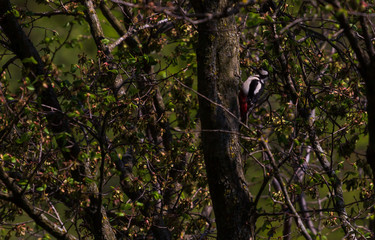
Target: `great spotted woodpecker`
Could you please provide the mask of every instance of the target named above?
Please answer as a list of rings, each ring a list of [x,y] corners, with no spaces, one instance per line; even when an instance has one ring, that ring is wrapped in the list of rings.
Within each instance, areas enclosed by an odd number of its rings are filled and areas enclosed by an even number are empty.
[[[242,123],[246,123],[248,112],[254,108],[255,104],[258,100],[263,91],[265,84],[265,83],[268,78],[268,72],[263,69],[259,69],[261,70],[257,70],[258,74],[250,76],[242,85],[239,95],[239,99],[241,118]]]

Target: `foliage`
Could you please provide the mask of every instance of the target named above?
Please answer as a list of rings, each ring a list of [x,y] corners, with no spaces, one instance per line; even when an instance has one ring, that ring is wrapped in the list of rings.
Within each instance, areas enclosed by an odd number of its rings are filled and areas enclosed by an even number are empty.
[[[95,223],[88,216],[105,208],[101,216],[109,223],[117,239],[152,239],[164,234],[171,239],[208,239],[217,237],[199,136],[200,128],[198,111],[196,45],[199,40],[196,25],[211,19],[195,13],[188,2],[106,1],[95,1],[95,13],[88,8],[91,1],[60,1],[50,0],[16,4],[4,14],[13,14],[36,47],[43,64],[43,75],[34,74],[33,67],[42,64],[33,56],[17,60],[9,36],[1,32],[0,129],[0,235],[8,239],[12,236],[32,236],[46,239],[57,235],[45,226],[43,221],[52,223],[75,238],[98,238]],[[336,1],[289,1],[240,2],[234,5],[240,10],[235,16],[240,40],[241,67],[243,78],[253,73],[250,67],[263,67],[269,70],[271,76],[264,95],[250,116],[248,125],[241,128],[240,134],[247,181],[257,215],[256,234],[258,238],[271,237],[297,239],[305,226],[312,239],[358,236],[368,238],[374,234],[368,220],[373,220],[373,193],[372,173],[366,161],[364,148],[368,134],[368,119],[366,91],[360,70],[360,63],[338,20],[340,14],[347,16],[351,27],[360,36],[366,34],[359,16],[366,15],[368,27],[372,28],[374,5],[369,1],[342,1],[338,12]],[[44,99],[44,92],[52,88],[62,109],[50,109]],[[51,120],[50,110],[61,113],[60,121],[69,123],[64,131],[57,131]],[[30,204],[47,219],[38,219],[26,205]],[[80,150],[76,156],[71,145],[72,138]],[[99,17],[99,25],[89,18],[91,14]]]

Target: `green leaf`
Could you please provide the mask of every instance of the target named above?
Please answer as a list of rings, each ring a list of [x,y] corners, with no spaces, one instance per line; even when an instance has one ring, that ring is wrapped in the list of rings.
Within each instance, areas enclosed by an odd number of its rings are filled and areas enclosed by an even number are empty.
[[[326,4],[325,6],[325,10],[328,11],[333,11],[333,6],[330,4]]]
[[[348,14],[348,13],[346,9],[342,8],[341,8],[337,11],[336,15],[337,13],[337,16],[344,15],[346,18]]]
[[[47,37],[44,39],[45,44],[46,43],[50,43],[51,42],[51,38]]]
[[[111,103],[116,102],[116,100],[114,96],[113,95],[109,95],[105,97],[107,103]]]
[[[118,70],[114,69],[112,69],[110,70],[107,71],[115,74],[118,74]]]
[[[124,204],[122,208],[125,210],[129,210],[133,208],[131,207],[133,207],[131,203],[126,203],[125,206]]]
[[[132,64],[136,63],[137,59],[133,57],[129,58],[126,60],[131,64]]]
[[[30,139],[29,133],[28,132],[23,134],[22,134],[20,138],[16,140],[17,145],[18,144],[22,144]]]
[[[257,26],[264,21],[260,16],[258,13],[256,13],[250,12],[248,15],[247,25],[248,27],[252,27]]]
[[[92,183],[95,181],[93,179],[86,177],[85,177],[84,181],[87,183]]]
[[[45,191],[46,187],[47,187],[45,183],[44,185],[37,188],[36,189],[36,190],[41,192],[44,191]]]
[[[118,216],[123,217],[125,216],[125,213],[123,212],[116,212],[117,217]]]
[[[163,78],[166,78],[167,76],[167,75],[166,71],[161,71],[157,74]]]
[[[26,87],[28,88],[27,89],[31,91],[35,91],[35,90],[34,86],[30,85]]]
[[[15,16],[13,17],[19,18],[20,17],[20,13],[17,11],[19,10],[13,9],[12,8],[11,13]]]
[[[51,134],[50,133],[48,129],[49,128],[43,128],[43,132],[47,134]]]
[[[21,180],[17,183],[22,186],[26,186],[28,183],[28,181],[26,180]]]
[[[50,235],[49,234],[45,234],[42,239],[43,240],[47,240],[51,239]]]
[[[266,19],[270,22],[273,22],[273,18],[269,15],[266,15]]]
[[[70,72],[73,73],[78,69],[77,65],[75,64],[71,64],[71,67]]]
[[[67,113],[67,115],[69,118],[73,118],[78,116],[79,115],[75,112],[71,112]]]
[[[24,63],[31,63],[36,65],[37,64],[39,63],[34,59],[36,58],[32,57],[28,57],[30,58],[26,58],[21,61]]]
[[[155,200],[159,200],[163,197],[156,191],[153,191],[152,193],[152,197],[153,196]]]
[[[111,42],[107,39],[105,38],[101,40],[101,43],[105,45],[107,45]]]
[[[143,203],[136,201],[135,205],[136,203],[136,206],[143,207],[145,205]]]

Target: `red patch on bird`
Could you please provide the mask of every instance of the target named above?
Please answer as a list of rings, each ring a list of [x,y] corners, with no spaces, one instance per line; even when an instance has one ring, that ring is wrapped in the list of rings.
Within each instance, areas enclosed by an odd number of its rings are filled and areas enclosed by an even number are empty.
[[[247,112],[248,110],[247,101],[246,96],[243,95],[242,90],[239,95],[240,112],[241,114],[241,121],[245,121]]]

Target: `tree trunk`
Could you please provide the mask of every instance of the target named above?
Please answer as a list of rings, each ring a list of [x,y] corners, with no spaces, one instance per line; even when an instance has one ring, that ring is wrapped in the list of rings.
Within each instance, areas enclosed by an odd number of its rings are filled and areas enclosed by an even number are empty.
[[[202,143],[210,192],[216,220],[218,239],[254,239],[255,218],[252,202],[244,177],[243,165],[240,152],[239,140],[237,132],[239,127],[237,98],[240,75],[239,56],[239,39],[236,28],[234,16],[224,18],[214,19],[198,25],[199,38],[197,47],[198,75],[198,90],[201,95],[199,100],[202,131]],[[193,2],[196,13],[208,14],[222,13],[232,2],[225,0]]]
[[[371,62],[368,67],[363,68],[366,70],[362,71],[362,76],[365,81],[366,85],[367,108],[368,118],[369,143],[367,150],[367,161],[370,166],[371,166],[373,177],[373,181],[375,181],[375,125],[375,81],[374,83],[375,77],[375,61],[371,61]]]

